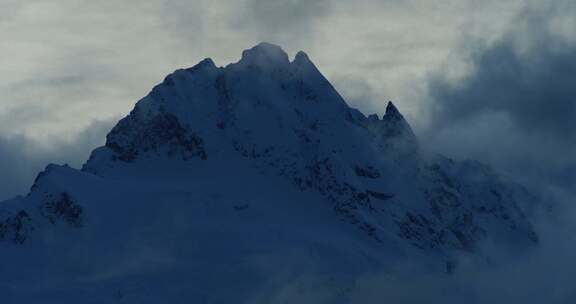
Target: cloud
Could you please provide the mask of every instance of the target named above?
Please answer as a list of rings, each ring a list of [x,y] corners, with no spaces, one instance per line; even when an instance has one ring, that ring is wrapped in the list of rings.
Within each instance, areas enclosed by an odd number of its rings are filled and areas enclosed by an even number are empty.
[[[491,43],[472,41],[464,45],[463,50],[470,70],[464,77],[453,79],[446,77],[446,70],[441,70],[430,79],[429,90],[431,100],[431,127],[423,138],[431,146],[458,157],[478,158],[491,163],[516,177],[540,186],[547,183],[573,191],[576,185],[576,176],[570,168],[576,168],[576,85],[576,40],[564,34],[566,25],[573,24],[576,14],[576,3],[569,1],[558,1],[551,5],[534,3],[523,11],[513,22],[513,27],[500,38]]]
[[[465,22],[470,28],[491,24],[490,31],[498,32],[498,22],[487,18],[505,19],[519,0],[502,2],[491,0],[470,10],[473,1],[452,0],[444,2],[442,9],[423,1],[385,1],[363,0],[352,2],[328,0],[314,1],[290,0],[280,1],[244,0],[210,1],[158,0],[144,1],[98,2],[83,0],[21,1],[5,0],[0,5],[0,30],[6,43],[0,45],[0,53],[10,55],[0,58],[3,73],[0,77],[0,112],[2,133],[19,134],[39,138],[67,133],[71,126],[86,125],[91,120],[126,114],[137,100],[144,95],[167,74],[176,69],[191,66],[206,57],[212,57],[219,65],[237,60],[243,50],[263,40],[279,43],[291,54],[301,49],[307,52],[328,78],[357,78],[368,83],[381,97],[381,112],[389,98],[411,111],[417,108],[412,93],[421,76],[442,60],[455,43],[460,25]],[[28,118],[42,109],[44,114],[21,121],[6,116],[15,109]]]
[[[94,121],[85,129],[69,138],[53,138],[41,142],[21,135],[7,136],[0,136],[0,178],[0,201],[19,195],[25,195],[37,174],[49,163],[68,164],[75,167],[80,167],[88,157],[91,151],[104,143],[105,136],[117,119]]]
[[[304,46],[303,42],[307,42],[314,37],[316,24],[321,18],[331,14],[332,1],[328,0],[313,1],[299,0],[247,0],[243,6],[243,13],[233,17],[233,25],[238,25],[243,29],[254,33],[258,39],[283,44],[296,44],[299,46]]]
[[[290,54],[303,48],[354,107],[367,112],[383,112],[388,99],[395,101],[413,124],[420,125],[429,100],[419,97],[425,87],[424,76],[449,54],[463,31],[469,36],[493,39],[494,33],[500,33],[511,15],[515,14],[524,1],[486,1],[479,4],[474,1],[446,0],[441,8],[425,1],[385,1],[363,0],[355,2],[331,1],[264,1],[260,0],[214,1],[153,0],[145,2],[130,0],[115,3],[80,0],[62,0],[57,2],[33,1],[5,1],[1,3],[0,29],[10,43],[0,44],[0,52],[11,55],[0,58],[4,73],[0,77],[0,137],[11,142],[18,138],[45,146],[59,138],[73,138],[77,129],[85,128],[94,120],[106,120],[124,114],[165,75],[175,69],[192,65],[205,57],[213,57],[220,65],[237,60],[242,50],[262,40],[278,41]],[[505,79],[513,85],[522,85],[523,81],[539,81],[545,69],[572,68],[574,63],[559,61],[553,67],[539,59],[539,51],[551,58],[567,58],[569,48],[561,48],[557,41],[574,41],[571,29],[574,18],[567,13],[547,23],[550,30],[543,32],[535,26],[529,30],[515,30],[525,35],[508,33],[507,37],[526,37],[513,43],[507,38],[500,39],[500,49],[484,47],[482,51],[473,52],[472,61],[493,66],[483,69],[456,88],[438,77],[431,87],[433,101],[443,109],[434,113],[437,123],[443,115],[455,121],[449,126],[435,128],[435,136],[421,136],[439,141],[464,156],[484,156],[479,141],[463,150],[452,137],[462,138],[481,126],[485,135],[493,132],[480,116],[509,121],[503,124],[514,140],[498,139],[508,159],[517,158],[520,150],[513,147],[525,146],[532,160],[541,160],[545,154],[543,148],[533,150],[534,146],[565,146],[565,159],[573,149],[567,142],[569,119],[569,103],[557,102],[548,110],[558,114],[556,118],[539,120],[537,112],[519,107],[517,103],[495,103],[500,93],[492,94],[495,101],[486,106],[476,98],[470,102],[470,109],[459,110],[457,100],[492,85],[490,76],[505,56],[518,59],[517,71],[528,74],[515,83],[513,78]],[[553,48],[544,52],[535,47],[530,53],[510,52],[511,46],[532,40],[543,41],[538,46],[550,44]],[[570,4],[537,9],[558,16],[561,11],[569,12]],[[567,80],[556,83],[556,88],[570,91]],[[523,20],[533,20],[538,14],[527,10]],[[535,121],[533,130],[543,135],[535,136],[524,130]],[[561,181],[567,173],[555,172]],[[524,21],[520,24],[535,24],[535,21]],[[536,67],[530,69],[524,58]],[[556,124],[556,119],[565,123]]]
[[[454,276],[447,280],[417,276],[414,281],[425,280],[422,285],[449,290],[451,294],[459,294],[465,297],[454,302],[489,303],[570,303],[576,301],[576,293],[569,279],[574,276],[575,263],[571,254],[576,247],[576,240],[573,235],[576,197],[576,95],[576,41],[572,34],[576,20],[576,4],[572,1],[556,1],[548,3],[533,1],[512,20],[509,29],[496,39],[465,39],[458,55],[454,57],[429,77],[427,102],[430,115],[430,124],[420,137],[431,149],[459,158],[474,158],[490,163],[504,174],[506,178],[524,183],[535,193],[554,203],[552,211],[532,217],[541,241],[538,247],[520,256],[502,256],[496,248],[487,246],[484,250],[497,258],[492,266],[463,261]],[[409,284],[411,280],[403,280],[397,284]],[[453,74],[454,66],[458,66],[460,70]],[[432,294],[424,288],[422,294]]]
[[[23,138],[20,137],[16,138],[0,138],[0,166],[2,169],[2,174],[0,174],[0,200],[3,200],[18,193],[22,193],[26,183],[30,183],[30,172],[36,169],[36,165],[32,162],[21,156],[25,153],[23,152],[29,149],[28,143]]]
[[[22,4],[21,5],[20,1],[14,0],[5,0],[0,3],[0,23],[1,23],[5,22],[13,17],[17,11],[21,8]]]
[[[572,130],[576,129],[576,92],[576,46],[559,41],[538,22],[525,29],[537,34],[524,50],[518,45],[516,33],[509,34],[500,41],[484,50],[472,55],[475,69],[471,75],[454,85],[446,85],[440,84],[432,87],[435,99],[441,101],[439,112],[438,123],[466,120],[477,115],[488,113],[506,113],[515,124],[527,131],[574,141],[576,136]]]
[[[381,99],[385,98],[375,90],[373,86],[361,79],[351,77],[342,75],[343,76],[337,76],[332,79],[332,83],[338,91],[340,93],[350,106],[361,109],[367,115],[374,113],[383,113],[385,110],[385,106]]]

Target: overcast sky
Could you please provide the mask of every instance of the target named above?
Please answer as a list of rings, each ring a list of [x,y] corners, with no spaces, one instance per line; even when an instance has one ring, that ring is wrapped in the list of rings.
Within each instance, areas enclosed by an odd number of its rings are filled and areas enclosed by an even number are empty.
[[[212,57],[220,66],[237,60],[243,50],[263,41],[279,44],[293,56],[297,50],[305,50],[329,78],[346,94],[347,86],[360,86],[361,90],[350,89],[352,95],[361,95],[368,86],[371,96],[359,96],[351,101],[373,111],[382,109],[387,99],[394,99],[408,111],[416,113],[414,91],[422,86],[422,77],[443,62],[454,50],[463,35],[498,36],[521,7],[518,1],[483,1],[483,5],[473,4],[479,1],[448,0],[440,5],[427,1],[242,0],[224,1],[145,1],[31,0],[23,1],[1,0],[0,27],[2,37],[0,65],[2,69],[0,85],[0,126],[4,134],[23,134],[42,138],[47,135],[69,136],[91,123],[93,119],[106,119],[127,113],[134,103],[168,73],[176,69],[193,65],[205,57]]]
[[[564,183],[572,177],[567,170],[574,160],[569,153],[576,152],[576,142],[572,128],[576,119],[575,100],[576,5],[574,1],[496,1],[453,0],[439,1],[415,0],[316,0],[235,0],[225,1],[203,0],[94,1],[84,0],[0,0],[0,180],[0,199],[25,191],[37,171],[48,162],[68,162],[78,166],[86,158],[89,150],[103,142],[106,131],[158,82],[174,69],[191,66],[209,56],[220,66],[238,60],[242,50],[264,41],[280,44],[291,56],[303,49],[351,104],[365,112],[383,112],[387,101],[392,99],[406,115],[427,145],[458,157],[477,157],[505,168],[529,168],[548,176],[558,174]],[[558,154],[553,164],[548,165],[546,159]]]

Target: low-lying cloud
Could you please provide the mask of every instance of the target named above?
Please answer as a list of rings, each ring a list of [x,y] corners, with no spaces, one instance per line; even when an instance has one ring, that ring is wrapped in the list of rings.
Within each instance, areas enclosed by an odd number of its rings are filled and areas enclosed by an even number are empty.
[[[472,42],[462,47],[471,69],[467,75],[457,80],[449,79],[440,72],[431,79],[429,90],[433,102],[431,106],[432,120],[430,129],[423,138],[433,147],[455,156],[482,159],[518,178],[537,184],[550,183],[570,191],[576,189],[576,108],[576,41],[565,35],[565,27],[572,25],[576,14],[576,3],[569,1],[558,1],[551,5],[534,5],[528,8],[516,19],[513,28],[493,43]]]
[[[37,174],[49,163],[66,164],[76,167],[80,167],[87,159],[91,151],[104,143],[106,134],[112,127],[116,119],[97,121],[92,122],[86,129],[69,138],[59,139],[51,138],[51,142],[43,142],[26,137],[22,135],[4,136],[0,136],[0,168],[2,168],[0,175],[0,201],[19,195],[25,195]]]
[[[457,158],[473,158],[489,163],[503,174],[507,179],[523,183],[533,192],[545,198],[552,208],[543,213],[538,213],[532,218],[541,241],[537,247],[521,256],[500,256],[496,248],[484,248],[489,254],[499,257],[493,266],[462,262],[452,278],[418,276],[403,280],[385,280],[397,285],[403,303],[425,303],[427,296],[446,303],[571,303],[576,301],[576,291],[570,279],[576,274],[573,254],[576,249],[576,240],[573,235],[576,195],[576,39],[567,33],[574,32],[576,5],[573,1],[556,1],[552,3],[533,2],[511,22],[511,28],[498,39],[491,41],[465,40],[460,51],[467,71],[464,76],[454,77],[447,72],[455,62],[447,62],[446,67],[431,75],[428,85],[430,125],[420,136],[426,146]],[[416,282],[419,295],[414,296],[406,289]],[[439,289],[447,291],[442,296],[437,293]]]

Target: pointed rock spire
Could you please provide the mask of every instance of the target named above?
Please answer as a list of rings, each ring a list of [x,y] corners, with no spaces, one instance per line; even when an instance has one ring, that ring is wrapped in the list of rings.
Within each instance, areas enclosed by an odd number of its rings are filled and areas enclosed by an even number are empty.
[[[414,136],[411,127],[393,103],[389,101],[386,108],[386,112],[382,119],[382,124],[386,125],[387,133],[391,136],[396,136],[400,135],[407,136]]]
[[[379,120],[372,115],[368,117],[368,126],[376,135],[379,140],[385,144],[385,146],[405,154],[415,154],[418,148],[417,139],[411,127],[400,112],[390,100],[387,105],[385,115]]]
[[[389,101],[386,108],[386,112],[384,117],[391,118],[395,118],[404,119],[402,115],[392,101]]]

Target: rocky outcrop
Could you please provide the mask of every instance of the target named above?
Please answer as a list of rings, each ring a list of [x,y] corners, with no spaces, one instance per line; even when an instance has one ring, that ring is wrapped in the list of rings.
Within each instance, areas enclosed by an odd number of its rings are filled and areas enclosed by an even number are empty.
[[[83,208],[71,198],[68,193],[64,192],[55,195],[47,193],[37,206],[28,206],[24,207],[17,204],[12,204],[3,207],[2,213],[0,213],[0,241],[8,241],[15,244],[23,244],[37,232],[42,233],[42,231],[35,231],[40,227],[46,228],[45,224],[56,225],[63,223],[72,228],[81,228],[84,220],[83,215]],[[45,172],[44,174],[50,174]]]
[[[0,220],[0,241],[8,241],[17,244],[22,244],[28,239],[29,235],[34,229],[32,224],[32,220],[29,215],[25,210],[20,210],[14,214],[6,216],[3,216]]]

